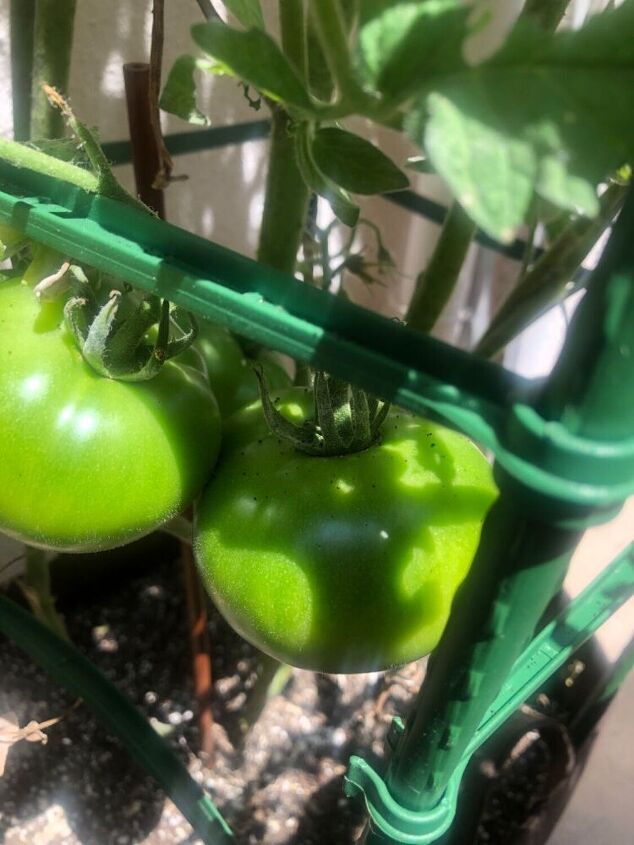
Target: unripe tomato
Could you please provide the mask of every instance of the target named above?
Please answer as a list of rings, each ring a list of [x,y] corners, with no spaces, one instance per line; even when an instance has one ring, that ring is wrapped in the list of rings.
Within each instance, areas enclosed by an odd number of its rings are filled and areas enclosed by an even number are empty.
[[[477,548],[482,522],[497,493],[489,464],[478,448],[463,435],[393,408],[383,427],[380,442],[363,451],[341,457],[308,457],[266,431],[254,405],[231,417],[231,432],[215,472],[197,506],[194,543],[200,573],[218,609],[244,638],[279,660],[302,668],[327,672],[357,672],[383,669],[419,658],[434,649],[447,622],[454,594],[468,571]],[[299,409],[306,408],[305,394],[299,390],[272,394],[281,409],[297,421]]]

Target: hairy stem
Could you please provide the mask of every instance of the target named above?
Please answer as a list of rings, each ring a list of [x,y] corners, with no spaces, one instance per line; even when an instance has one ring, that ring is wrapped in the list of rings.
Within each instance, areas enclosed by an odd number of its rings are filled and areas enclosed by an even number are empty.
[[[285,111],[278,107],[274,107],[265,200],[257,257],[259,262],[293,275],[295,268],[297,254],[302,235],[309,193],[296,163],[293,139],[289,132],[289,118]]]
[[[46,552],[32,547],[26,546],[26,575],[23,585],[23,590],[34,614],[37,618],[59,636],[68,640],[68,634],[63,619],[58,613],[55,606],[55,599],[51,592],[50,575],[50,567]]]
[[[64,135],[64,120],[59,111],[51,106],[42,88],[45,84],[53,87],[67,94],[69,77],[76,0],[38,0],[35,13],[32,88],[31,133],[32,139],[47,138],[56,138]]]
[[[311,10],[317,34],[325,59],[338,90],[339,96],[345,100],[351,94],[357,94],[358,88],[352,76],[347,31],[345,20],[339,0],[315,0],[311,4]]]
[[[95,193],[98,191],[99,181],[96,175],[84,169],[53,157],[20,143],[15,142],[0,138],[0,157],[16,167],[24,167],[45,175],[68,182],[84,190]]]
[[[445,219],[440,237],[427,267],[418,276],[415,291],[408,310],[406,321],[410,328],[423,332],[428,332],[432,329],[448,301],[455,287],[475,231],[475,225],[458,203],[453,201]]]
[[[279,0],[279,12],[282,48],[286,56],[294,66],[301,78],[305,79],[307,75],[306,52],[306,29],[304,17],[304,5],[303,0]]]
[[[171,157],[164,141],[160,121],[159,101],[161,82],[164,39],[164,0],[154,0],[152,14],[152,25],[149,82],[149,117],[159,161],[159,168],[154,178],[152,187],[162,191],[169,183],[173,166]]]
[[[193,529],[191,521],[184,516],[178,515],[162,525],[159,530],[172,536],[189,545],[192,545]]]
[[[31,98],[34,34],[35,0],[11,0],[10,11],[10,32],[13,122],[13,136],[16,141],[27,141],[30,137],[31,109]]]
[[[118,182],[104,153],[93,131],[76,117],[69,104],[56,90],[45,84],[43,87],[50,103],[60,110],[68,126],[80,142],[97,176],[98,193],[108,198],[123,202],[147,213],[148,208],[133,196]]]
[[[555,240],[552,245],[528,271],[498,311],[486,332],[475,348],[476,353],[490,357],[501,349],[531,323],[564,297],[567,286],[589,252],[608,226],[623,203],[628,187],[614,182],[606,190],[601,198],[601,209],[599,215],[593,219],[582,217],[571,222]]]

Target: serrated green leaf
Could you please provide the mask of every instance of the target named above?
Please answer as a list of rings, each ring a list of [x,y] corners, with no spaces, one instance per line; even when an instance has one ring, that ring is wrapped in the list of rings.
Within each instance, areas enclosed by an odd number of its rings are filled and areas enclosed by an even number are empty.
[[[202,63],[191,55],[183,55],[176,59],[169,73],[167,80],[160,98],[159,105],[162,110],[175,115],[192,124],[207,126],[210,122],[206,115],[199,110],[196,103],[196,86],[194,72],[204,64],[206,70],[209,63]]]
[[[406,176],[387,156],[371,143],[362,137],[335,127],[326,127],[315,132],[312,143],[312,152],[315,162],[324,175],[346,190],[353,193],[372,194],[401,190],[409,186],[409,181]]]
[[[259,0],[223,0],[224,4],[227,8],[241,24],[247,28],[255,27],[264,30],[264,24],[263,14]]]
[[[313,158],[309,134],[305,126],[297,127],[295,138],[295,148],[297,164],[306,185],[313,191],[327,200],[335,216],[346,225],[354,227],[358,221],[360,209],[350,198],[346,191],[326,176],[320,169]]]
[[[634,154],[634,0],[626,0],[618,9],[595,15],[582,30],[547,35],[530,21],[521,20],[501,50],[482,64],[471,67],[462,62],[448,72],[446,68],[420,82],[426,92],[416,113],[409,116],[408,129],[412,138],[423,146],[431,162],[478,224],[491,235],[505,242],[524,217],[533,191],[563,208],[590,216],[597,214],[596,183]]]
[[[428,0],[424,3],[402,0],[395,3],[372,2],[362,13],[362,23],[359,34],[357,63],[365,80],[389,97],[402,101],[411,95],[420,84],[420,80],[445,68],[449,69],[461,61],[461,45],[466,34],[469,11],[460,0]]]
[[[231,72],[269,97],[300,109],[311,112],[312,106],[308,93],[292,67],[274,40],[264,32],[258,29],[252,29],[244,32],[233,29],[220,22],[211,21],[203,24],[197,24],[192,27],[192,35],[196,43],[207,53],[231,70]]]

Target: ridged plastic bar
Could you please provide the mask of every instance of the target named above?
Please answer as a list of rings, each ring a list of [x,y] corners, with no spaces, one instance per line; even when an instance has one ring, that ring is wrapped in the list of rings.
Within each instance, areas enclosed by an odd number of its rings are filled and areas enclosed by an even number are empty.
[[[350,796],[362,796],[375,826],[384,834],[391,831],[395,842],[427,845],[436,841],[449,828],[454,817],[461,778],[473,754],[515,711],[519,706],[531,697],[612,614],[634,595],[634,543],[621,553],[578,597],[541,631],[520,657],[510,676],[475,733],[449,783],[441,802],[430,811],[404,812],[400,804],[394,801],[381,776],[362,758],[353,755],[345,781],[345,791]],[[394,746],[405,728],[398,717],[394,723],[389,741]],[[367,840],[368,845],[373,841],[370,836]],[[386,841],[378,837],[377,842]]]

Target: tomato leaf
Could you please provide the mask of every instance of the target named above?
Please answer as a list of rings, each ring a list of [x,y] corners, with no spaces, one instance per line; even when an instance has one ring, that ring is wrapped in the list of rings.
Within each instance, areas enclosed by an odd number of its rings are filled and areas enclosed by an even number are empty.
[[[210,122],[207,116],[202,113],[197,106],[196,99],[196,86],[194,74],[198,68],[209,69],[209,62],[203,62],[190,55],[181,55],[175,62],[169,73],[166,83],[160,98],[159,105],[162,110],[175,115],[193,124],[207,126]]]
[[[223,0],[224,4],[237,20],[246,28],[254,27],[264,30],[264,24],[263,14],[259,0]]]
[[[432,72],[437,73],[443,68],[451,68],[461,61],[461,45],[467,31],[466,24],[469,11],[460,0],[428,0],[424,3],[403,0],[386,4],[380,0],[372,0],[363,7],[359,36],[357,64],[366,81],[388,96],[402,101],[415,91],[420,82]]]
[[[312,152],[315,162],[321,171],[334,182],[346,190],[361,194],[374,194],[404,189],[410,184],[406,176],[387,156],[371,143],[362,137],[335,127],[329,127],[318,130],[313,137]]]
[[[311,140],[305,128],[300,126],[296,131],[295,140],[295,146],[296,158],[299,169],[306,184],[310,189],[327,200],[335,216],[346,225],[354,227],[358,220],[360,211],[358,206],[353,202],[345,190],[322,172],[313,157]]]
[[[211,21],[203,24],[197,24],[192,27],[192,35],[196,43],[207,53],[227,67],[230,71],[244,81],[272,98],[306,111],[312,111],[312,104],[305,88],[292,67],[273,39],[260,29],[254,29],[244,32],[233,29],[220,22]]]
[[[634,154],[634,1],[626,0],[619,8],[596,15],[580,30],[547,35],[529,20],[519,22],[502,49],[480,65],[470,67],[461,60],[450,72],[446,66],[419,83],[426,93],[406,123],[410,136],[423,147],[437,171],[447,181],[465,209],[484,230],[501,241],[509,241],[524,218],[534,190],[544,198],[565,209],[590,216],[598,214],[596,183]]]

